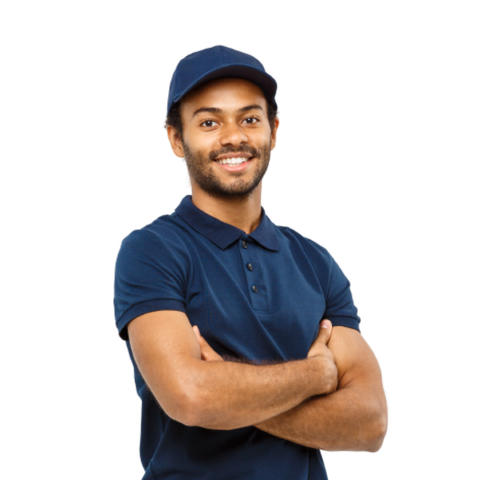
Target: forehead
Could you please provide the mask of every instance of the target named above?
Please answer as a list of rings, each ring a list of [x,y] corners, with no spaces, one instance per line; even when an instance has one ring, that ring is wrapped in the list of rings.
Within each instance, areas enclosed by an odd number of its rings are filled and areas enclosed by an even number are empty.
[[[247,80],[236,78],[221,78],[209,82],[195,89],[187,94],[182,101],[182,112],[194,111],[199,108],[219,108],[223,110],[236,109],[253,104],[260,104],[267,112],[267,103],[263,91],[255,84]]]

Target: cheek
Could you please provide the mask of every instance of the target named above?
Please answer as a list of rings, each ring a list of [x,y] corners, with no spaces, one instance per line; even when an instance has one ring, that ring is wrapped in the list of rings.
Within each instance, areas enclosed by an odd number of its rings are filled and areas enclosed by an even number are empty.
[[[218,144],[215,139],[213,135],[194,135],[190,134],[189,136],[184,136],[184,140],[188,145],[191,151],[198,152],[203,156],[207,155],[216,148],[218,148]]]

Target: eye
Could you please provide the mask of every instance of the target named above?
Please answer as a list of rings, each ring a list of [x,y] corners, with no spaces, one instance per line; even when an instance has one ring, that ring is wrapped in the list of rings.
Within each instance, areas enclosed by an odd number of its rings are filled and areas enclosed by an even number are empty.
[[[204,120],[206,121],[202,122],[200,126],[203,126],[208,128],[212,127],[218,123],[212,120]]]
[[[258,119],[254,117],[249,117],[245,119],[244,122],[248,124],[254,124],[258,122]]]

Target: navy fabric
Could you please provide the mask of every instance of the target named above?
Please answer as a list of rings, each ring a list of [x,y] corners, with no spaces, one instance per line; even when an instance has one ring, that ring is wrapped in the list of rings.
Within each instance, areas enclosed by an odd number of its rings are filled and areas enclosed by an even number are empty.
[[[141,459],[146,472],[144,479],[162,478],[175,479],[233,479],[318,480],[327,478],[320,452],[276,437],[252,427],[223,431],[184,426],[168,417],[159,406],[143,380],[133,358],[128,340],[128,323],[139,315],[156,310],[178,310],[186,313],[192,325],[198,325],[203,336],[219,354],[254,361],[284,361],[306,358],[310,345],[316,337],[321,319],[328,318],[333,324],[358,329],[360,320],[352,299],[349,282],[329,253],[322,247],[289,228],[275,226],[262,210],[262,219],[256,230],[249,234],[204,213],[193,204],[190,196],[186,196],[173,214],[162,216],[143,229],[134,231],[123,241],[116,264],[114,307],[119,335],[125,340],[134,366],[137,391],[142,401]]]
[[[223,46],[215,46],[191,54],[182,59],[177,66],[171,80],[167,105],[167,113],[169,112],[173,104],[179,101],[190,91],[208,81],[218,78],[232,77],[246,79],[258,85],[267,97],[275,103],[275,96],[277,88],[276,81],[266,72],[262,63],[251,55]]]

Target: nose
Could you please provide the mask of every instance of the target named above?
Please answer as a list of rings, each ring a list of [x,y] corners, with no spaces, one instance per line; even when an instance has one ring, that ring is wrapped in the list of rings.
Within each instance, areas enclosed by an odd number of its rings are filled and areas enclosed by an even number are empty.
[[[244,130],[234,120],[223,125],[220,138],[220,143],[224,146],[230,145],[235,146],[243,144],[248,142],[248,138]]]

